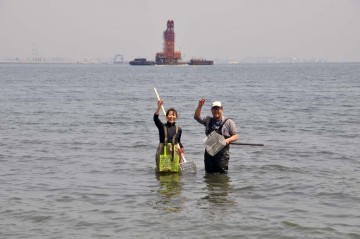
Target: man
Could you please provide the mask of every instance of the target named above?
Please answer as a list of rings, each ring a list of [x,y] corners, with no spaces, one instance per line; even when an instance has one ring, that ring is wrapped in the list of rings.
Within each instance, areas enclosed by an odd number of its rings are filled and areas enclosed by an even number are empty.
[[[208,173],[227,173],[228,169],[229,157],[230,159],[229,150],[229,144],[235,141],[239,138],[237,130],[234,121],[224,116],[223,115],[223,107],[220,101],[216,101],[212,103],[212,109],[211,107],[212,116],[201,117],[201,113],[202,107],[205,103],[205,99],[201,98],[198,103],[197,107],[194,114],[194,119],[205,126],[205,134],[208,136],[213,130],[225,137],[226,146],[213,156],[209,155],[206,149],[204,155],[205,171]]]

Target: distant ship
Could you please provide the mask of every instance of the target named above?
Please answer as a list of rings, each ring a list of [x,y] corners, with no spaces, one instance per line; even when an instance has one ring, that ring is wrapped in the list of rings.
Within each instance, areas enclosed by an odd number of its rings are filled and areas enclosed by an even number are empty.
[[[155,65],[155,62],[153,61],[147,61],[146,58],[135,58],[134,60],[129,62],[130,65],[140,66],[143,65]]]
[[[201,59],[192,59],[186,64],[191,65],[213,65],[214,63],[215,62],[211,60]]]

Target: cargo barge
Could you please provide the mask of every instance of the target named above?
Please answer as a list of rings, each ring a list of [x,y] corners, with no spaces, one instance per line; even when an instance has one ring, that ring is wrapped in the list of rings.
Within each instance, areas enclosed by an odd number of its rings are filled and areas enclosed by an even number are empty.
[[[129,62],[130,65],[139,66],[143,66],[143,65],[147,66],[151,65],[155,65],[155,62],[153,61],[147,61],[146,58],[135,58],[134,60]]]
[[[186,64],[191,65],[213,65],[214,63],[215,62],[211,60],[201,59],[192,59]]]

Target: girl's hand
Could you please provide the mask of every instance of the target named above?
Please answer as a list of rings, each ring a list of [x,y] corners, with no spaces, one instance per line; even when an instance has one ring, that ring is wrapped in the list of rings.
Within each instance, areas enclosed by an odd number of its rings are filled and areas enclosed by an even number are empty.
[[[182,146],[181,148],[179,144],[175,145],[178,147],[175,147],[175,150],[179,153],[183,153],[184,149]]]
[[[159,100],[158,101],[158,109],[160,109],[161,108],[163,104],[163,100],[161,99]]]

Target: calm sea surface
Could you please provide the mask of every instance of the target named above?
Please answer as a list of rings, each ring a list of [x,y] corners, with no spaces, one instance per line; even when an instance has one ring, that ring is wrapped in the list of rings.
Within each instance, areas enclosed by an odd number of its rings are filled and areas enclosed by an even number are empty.
[[[188,66],[136,67],[125,65],[82,65],[0,64],[0,238],[200,238],[360,238],[360,64],[292,64]],[[232,146],[228,175],[205,175],[203,159],[204,128],[192,118],[200,96],[208,99],[202,113],[210,115],[210,103],[215,100],[223,101],[225,116],[235,119],[241,142],[264,143],[264,147]],[[155,84],[166,108],[175,107],[179,114],[177,124],[182,127],[186,158],[197,163],[197,174],[156,176],[154,172],[154,157],[158,141],[158,133],[152,118],[157,104],[153,88]]]

